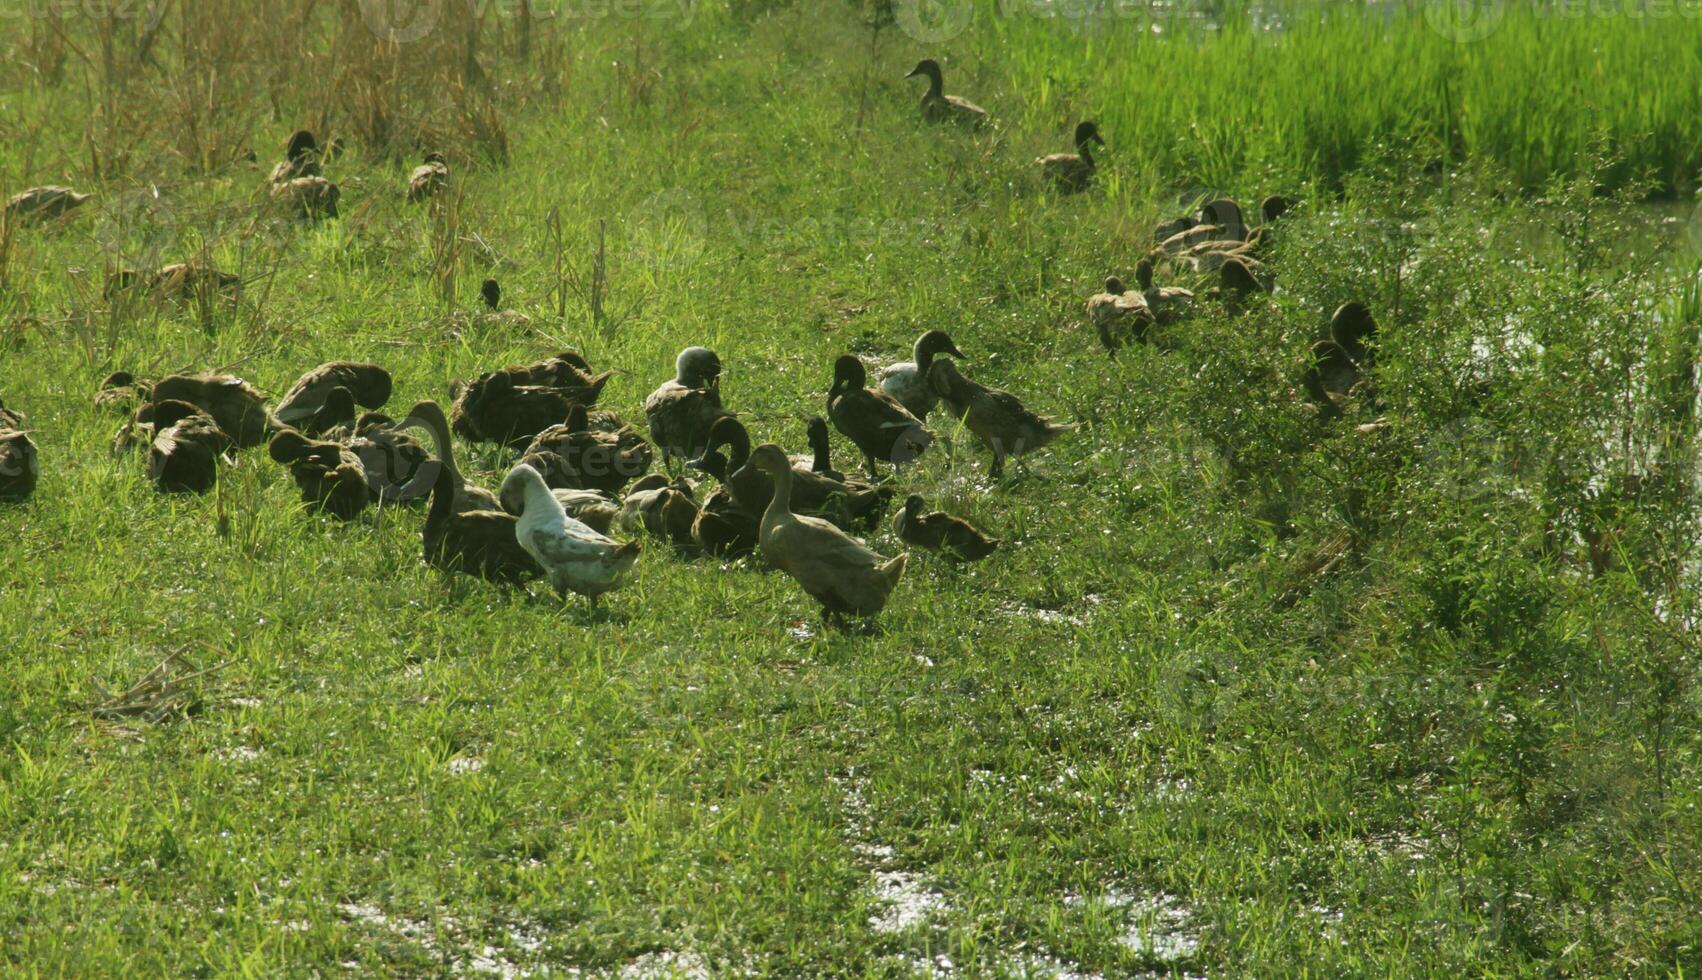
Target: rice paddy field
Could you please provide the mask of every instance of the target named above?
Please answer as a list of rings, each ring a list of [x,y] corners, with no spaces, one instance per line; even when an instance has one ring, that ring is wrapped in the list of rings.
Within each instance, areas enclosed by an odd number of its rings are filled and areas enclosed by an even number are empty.
[[[1687,2],[1298,4],[847,0],[221,0],[70,3],[0,0],[0,192],[61,183],[94,196],[64,218],[0,231],[0,400],[27,416],[41,474],[28,501],[0,505],[0,972],[21,976],[597,976],[601,977],[1692,976],[1702,973],[1702,733],[1696,405],[1702,223],[1692,204],[1702,161],[1702,10]],[[598,403],[643,427],[642,403],[689,344],[719,352],[722,400],[762,440],[801,452],[842,353],[891,364],[929,327],[952,333],[964,373],[1076,428],[1000,480],[978,439],[943,413],[929,417],[942,442],[889,479],[1003,540],[989,560],[957,564],[896,540],[889,516],[868,542],[910,565],[878,619],[839,629],[793,581],[755,557],[726,563],[647,541],[631,581],[599,604],[437,572],[422,562],[423,507],[373,507],[348,522],[310,511],[264,447],[243,450],[206,495],[157,493],[139,456],[111,452],[122,419],[92,401],[108,372],[229,371],[275,397],[324,360],[374,360],[394,374],[393,413],[462,379],[573,348],[612,377]],[[1270,193],[1296,202],[1260,247],[1275,290],[1228,302],[1203,295],[1217,280],[1163,262],[1159,281],[1200,291],[1194,311],[1108,359],[1084,304],[1154,248],[1154,225],[1226,194],[1251,206]],[[1355,300],[1377,317],[1375,374],[1329,417],[1302,381],[1334,309]],[[323,169],[342,191],[336,220],[293,221],[269,207],[266,176],[300,127],[337,143]],[[114,271],[208,264],[242,278],[240,294],[176,304],[104,289]],[[1033,159],[1066,150],[1083,118],[1106,138],[1087,192],[1049,192]],[[990,116],[979,132],[921,121],[921,57]],[[516,459],[498,445],[457,442],[468,478],[493,490]],[[425,151],[447,158],[448,191],[411,207],[402,188]],[[479,316],[486,277],[529,322]],[[835,431],[835,463],[857,469],[857,451]]]

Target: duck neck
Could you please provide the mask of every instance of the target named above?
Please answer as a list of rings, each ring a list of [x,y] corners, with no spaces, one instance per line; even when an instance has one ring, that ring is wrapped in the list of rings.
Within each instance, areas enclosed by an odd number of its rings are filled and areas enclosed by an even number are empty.
[[[1090,168],[1096,167],[1090,146],[1090,141],[1083,140],[1078,143],[1078,153],[1083,162]]]
[[[735,427],[730,427],[726,439],[726,444],[728,448],[728,472],[736,472],[747,463],[750,452],[750,445],[747,431],[740,425]]]
[[[924,97],[925,101],[935,101],[943,98],[943,75],[937,71],[924,72],[928,82],[928,88]]]
[[[768,515],[791,515],[790,499],[793,483],[791,470],[788,465],[770,476],[773,483],[773,494],[768,507]]]
[[[445,419],[438,413],[428,413],[422,420],[425,424],[433,440],[437,455],[450,481],[451,488],[455,496],[460,496],[464,489],[464,481],[455,463],[450,433]]]
[[[830,449],[830,440],[825,429],[812,430],[810,442],[813,455],[812,470],[818,473],[825,473],[831,470]]]

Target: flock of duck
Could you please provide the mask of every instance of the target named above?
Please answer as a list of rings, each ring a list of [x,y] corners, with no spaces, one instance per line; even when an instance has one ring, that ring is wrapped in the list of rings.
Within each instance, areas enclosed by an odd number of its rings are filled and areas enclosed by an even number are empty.
[[[875,531],[897,493],[882,467],[901,471],[939,440],[928,419],[942,408],[991,451],[991,475],[1076,428],[1031,412],[1016,395],[975,382],[958,364],[969,360],[944,330],[918,336],[910,360],[884,367],[872,387],[863,360],[846,353],[834,362],[823,414],[807,423],[808,454],[791,456],[774,442],[754,446],[743,421],[721,401],[719,355],[696,345],[679,352],[673,372],[642,404],[648,436],[597,402],[610,377],[573,351],[451,383],[449,412],[431,399],[415,403],[400,420],[381,412],[393,390],[392,375],[380,365],[337,360],[309,370],[275,403],[239,376],[187,372],[148,380],[120,370],[106,377],[95,396],[96,406],[123,415],[113,452],[142,455],[148,477],[162,493],[205,493],[242,450],[260,445],[293,476],[304,508],[348,521],[372,506],[423,505],[422,550],[428,565],[505,584],[546,578],[559,594],[597,599],[627,582],[641,552],[640,537],[658,538],[677,553],[734,559],[754,554],[787,574],[834,619],[878,615],[904,573],[909,553],[883,556],[854,535]],[[1112,357],[1127,343],[1149,341],[1149,327],[1185,314],[1196,300],[1192,290],[1152,285],[1156,263],[1167,260],[1219,279],[1210,292],[1228,304],[1249,292],[1270,290],[1270,276],[1256,255],[1289,202],[1275,196],[1262,203],[1263,226],[1249,230],[1235,201],[1221,198],[1156,229],[1154,251],[1136,267],[1137,290],[1113,276],[1088,303],[1089,318]],[[1331,338],[1319,342],[1305,388],[1328,414],[1359,380],[1376,324],[1361,304],[1338,310]],[[340,192],[320,166],[336,150],[301,130],[267,179],[269,198],[302,219],[336,217]],[[928,509],[922,495],[909,494],[892,521],[899,541],[955,561],[978,561],[994,553],[1000,542],[959,517]],[[40,463],[24,417],[0,403],[0,500],[21,501],[35,489]],[[209,268],[181,263],[146,272],[121,271],[108,278],[108,294],[135,289],[182,298],[200,290],[235,290],[241,280]],[[1096,167],[1090,146],[1105,144],[1094,122],[1076,127],[1077,153],[1045,156],[1035,162],[1051,188],[1070,194],[1090,186]],[[988,114],[964,98],[944,94],[939,64],[929,59],[909,73],[929,80],[920,108],[923,120],[981,127]],[[469,481],[455,463],[454,438],[498,445],[519,453],[494,493]],[[65,187],[38,187],[15,196],[6,203],[7,222],[61,218],[90,199]],[[406,201],[425,201],[450,184],[445,158],[431,153],[407,179]],[[861,455],[866,478],[833,468],[830,423]],[[498,315],[500,287],[489,279],[481,291],[492,315]]]

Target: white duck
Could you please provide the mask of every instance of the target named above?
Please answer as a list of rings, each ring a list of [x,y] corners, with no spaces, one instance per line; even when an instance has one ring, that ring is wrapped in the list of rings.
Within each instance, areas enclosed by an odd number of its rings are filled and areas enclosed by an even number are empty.
[[[588,597],[595,607],[601,594],[618,589],[639,555],[640,545],[636,540],[622,545],[597,532],[582,522],[569,517],[538,471],[523,463],[509,470],[501,489],[502,498],[523,500],[515,531],[519,545],[542,566],[554,587],[564,599],[568,590]]]
[[[925,421],[928,414],[938,403],[938,397],[928,384],[927,373],[934,357],[939,354],[949,354],[960,359],[965,358],[946,331],[932,329],[923,333],[914,344],[912,361],[894,364],[882,370],[879,379],[880,389],[894,398],[919,420]]]

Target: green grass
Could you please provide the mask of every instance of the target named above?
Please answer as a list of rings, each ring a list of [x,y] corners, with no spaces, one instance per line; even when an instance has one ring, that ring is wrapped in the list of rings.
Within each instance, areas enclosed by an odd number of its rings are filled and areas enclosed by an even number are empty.
[[[688,25],[610,18],[543,30],[526,62],[503,15],[485,23],[483,70],[512,84],[487,100],[458,91],[452,31],[385,56],[354,31],[208,33],[210,75],[119,71],[126,97],[102,109],[99,58],[5,94],[6,188],[65,178],[102,195],[69,224],[15,233],[0,282],[0,398],[31,416],[44,466],[36,497],[0,516],[0,963],[20,974],[458,973],[494,966],[632,974],[967,975],[1665,975],[1702,966],[1694,472],[1694,241],[1639,201],[1694,171],[1695,88],[1669,69],[1702,40],[1695,25],[1508,16],[1490,42],[1456,46],[1414,22],[1334,20],[1266,38],[1232,26],[1194,48],[980,10],[967,32],[936,49],[845,10],[755,3],[699,9]],[[968,432],[899,479],[1006,540],[995,559],[961,570],[918,555],[875,632],[836,633],[784,575],[648,551],[603,618],[548,595],[443,579],[420,563],[418,511],[371,512],[349,525],[302,513],[287,473],[252,450],[207,498],[161,498],[135,459],[107,455],[115,422],[89,403],[104,372],[228,365],[274,395],[322,359],[371,357],[396,373],[393,407],[444,394],[446,381],[572,345],[617,375],[602,402],[630,417],[690,342],[721,352],[724,396],[762,438],[799,450],[842,351],[895,359],[926,326],[950,328],[973,375],[1083,428],[1000,487]],[[1303,196],[1271,259],[1282,290],[1238,317],[1211,306],[1154,347],[1106,361],[1081,310],[1108,272],[1128,274],[1181,188]],[[460,331],[434,278],[434,219],[401,203],[413,128],[444,133],[462,183],[453,281],[462,307],[494,273],[535,332]],[[1302,406],[1295,379],[1331,308],[1357,297],[1383,322],[1377,405],[1322,428]],[[309,229],[260,221],[255,188],[290,128],[322,111],[351,151],[328,169],[344,185],[344,219]],[[103,270],[202,254],[259,278],[238,315],[105,307]],[[97,720],[98,686],[125,686],[174,651],[228,667],[200,683],[197,711],[154,724]],[[1000,126],[979,139],[921,127],[904,73],[922,52],[947,55],[947,84],[988,106]],[[1111,141],[1098,190],[1065,202],[1043,196],[1027,165],[1092,113]],[[578,278],[606,220],[613,330],[599,328],[572,289],[557,318],[551,210]],[[396,71],[394,142],[366,142],[348,78]],[[508,133],[505,167],[464,128],[490,106]],[[1619,528],[1616,567],[1593,575],[1584,538]],[[1438,142],[1440,77],[1472,111]],[[494,487],[510,459],[463,445],[480,481]],[[1231,108],[1218,137],[1181,136],[1212,107]],[[1570,85],[1597,111],[1547,119]],[[1333,119],[1285,96],[1318,81]],[[919,918],[899,919],[886,899],[919,894]],[[1229,70],[1257,46],[1266,81]],[[218,153],[185,153],[187,118]],[[1360,58],[1329,57],[1349,34],[1366,38]],[[204,83],[221,112],[177,99]],[[1220,68],[1180,72],[1177,50]]]

